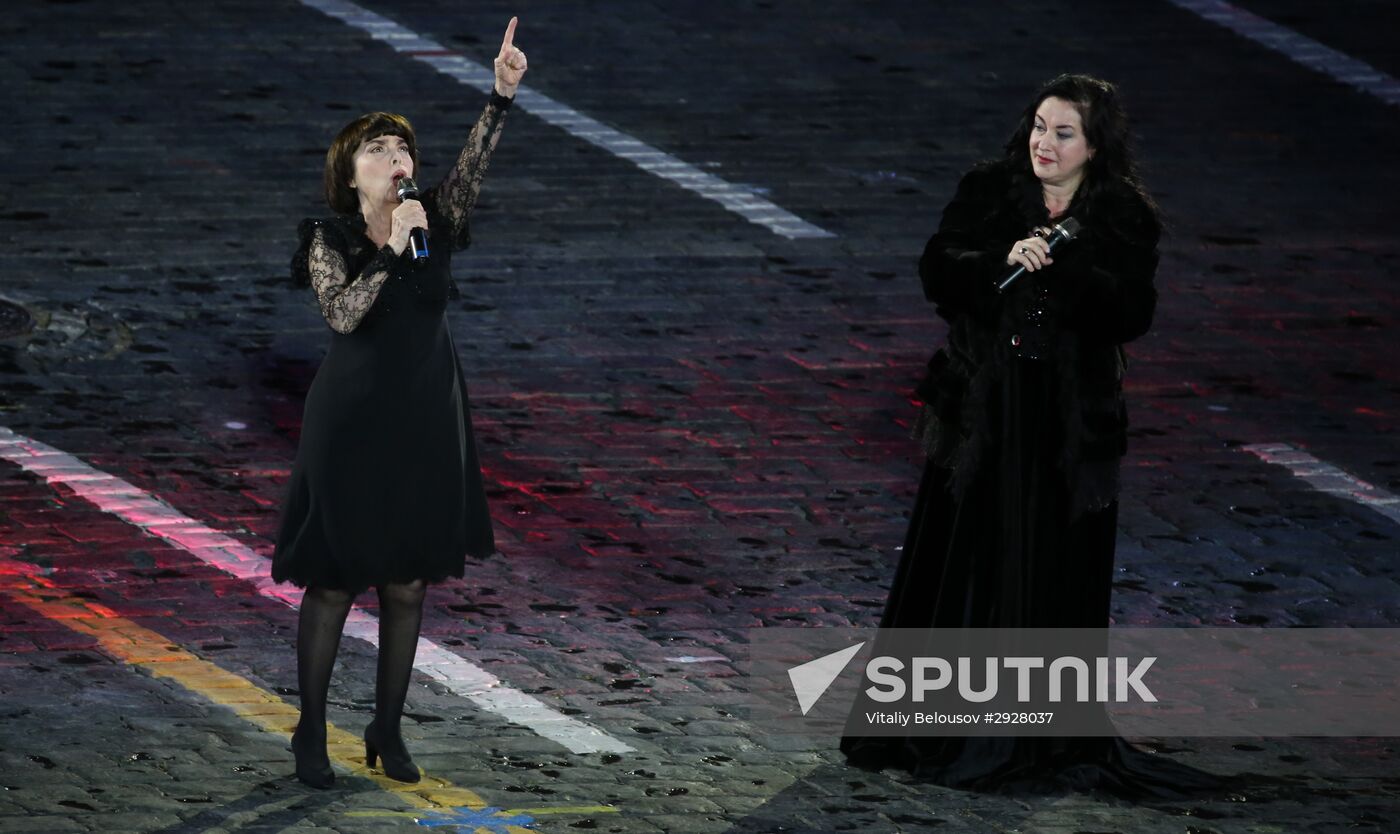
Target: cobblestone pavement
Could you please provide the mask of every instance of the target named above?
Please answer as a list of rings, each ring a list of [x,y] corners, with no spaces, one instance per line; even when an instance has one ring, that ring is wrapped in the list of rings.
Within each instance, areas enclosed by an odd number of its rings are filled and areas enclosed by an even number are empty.
[[[1149,181],[1170,216],[1156,329],[1131,347],[1132,451],[1127,459],[1114,615],[1119,624],[1398,625],[1396,523],[1241,451],[1243,444],[1285,441],[1391,492],[1398,490],[1395,211],[1400,168],[1387,162],[1400,112],[1165,2],[547,4],[366,0],[368,8],[471,58],[488,62],[505,21],[517,12],[532,88],[729,182],[748,186],[834,237],[789,241],[529,114],[512,113],[475,218],[475,244],[455,268],[463,296],[451,319],[470,385],[501,552],[430,592],[424,634],[517,689],[622,741],[631,751],[574,753],[424,677],[411,691],[405,735],[432,779],[412,791],[359,773],[320,793],[296,784],[283,732],[295,715],[294,610],[78,496],[0,459],[0,831],[388,831],[434,825],[460,831],[757,832],[1300,832],[1390,830],[1400,805],[1394,739],[1165,739],[1146,742],[1182,762],[1243,777],[1236,801],[1122,804],[1086,796],[996,798],[846,768],[834,743],[810,749],[753,732],[734,707],[747,686],[734,661],[750,628],[875,624],[917,483],[910,389],[943,331],[919,292],[913,265],[962,169],[997,150],[1034,85],[1062,69],[1090,70],[1120,82],[1137,123]],[[303,397],[328,338],[311,298],[284,278],[297,219],[323,212],[316,195],[324,146],[338,126],[367,109],[403,110],[416,120],[428,175],[443,170],[484,97],[328,15],[296,3],[21,2],[0,14],[0,80],[9,95],[0,208],[0,297],[24,308],[0,344],[0,424],[131,483],[266,557],[295,445]],[[1395,10],[1375,3],[1244,0],[1246,8],[1396,74]],[[347,639],[332,690],[332,723],[354,739],[372,703],[373,647]]]

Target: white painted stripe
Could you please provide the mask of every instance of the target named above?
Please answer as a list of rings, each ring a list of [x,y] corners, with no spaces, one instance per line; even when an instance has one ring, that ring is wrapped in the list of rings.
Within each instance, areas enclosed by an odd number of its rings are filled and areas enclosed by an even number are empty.
[[[1400,497],[1344,471],[1286,443],[1260,443],[1241,447],[1266,462],[1283,466],[1315,489],[1342,497],[1368,507],[1395,522],[1400,524]]]
[[[1221,0],[1170,0],[1173,4],[1282,54],[1302,65],[1370,94],[1391,105],[1400,106],[1400,81],[1372,66],[1285,27]]]
[[[743,218],[788,239],[831,238],[835,235],[762,198],[753,189],[730,183],[602,123],[542,93],[522,85],[517,90],[514,107],[521,108],[544,121],[632,163],[646,171],[714,201]],[[345,0],[300,0],[304,5],[337,19],[410,56],[465,85],[489,94],[494,86],[494,70],[375,13]]]
[[[291,585],[277,585],[270,577],[270,562],[229,536],[191,519],[160,499],[119,478],[100,471],[69,454],[0,426],[0,456],[45,479],[50,484],[62,484],[103,510],[187,552],[206,563],[253,585],[261,595],[298,607],[303,592]],[[415,668],[482,708],[555,741],[575,753],[633,751],[632,747],[591,726],[556,711],[534,697],[503,684],[502,680],[424,637],[419,640]],[[378,619],[370,613],[355,607],[346,622],[345,634],[378,646]]]

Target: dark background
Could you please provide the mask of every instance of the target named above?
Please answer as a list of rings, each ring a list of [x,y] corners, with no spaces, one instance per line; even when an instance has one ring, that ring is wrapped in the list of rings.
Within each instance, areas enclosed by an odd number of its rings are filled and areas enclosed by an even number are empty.
[[[749,185],[836,238],[791,242],[520,111],[511,114],[474,218],[474,245],[454,266],[464,296],[450,315],[470,387],[501,552],[430,594],[426,631],[505,678],[639,746],[641,762],[572,755],[441,693],[422,692],[409,742],[474,725],[475,786],[498,806],[518,799],[506,786],[621,806],[597,825],[610,830],[933,830],[1183,830],[1233,830],[1249,822],[1295,830],[1377,827],[1395,808],[1392,744],[1383,741],[1180,740],[1164,744],[1202,767],[1276,775],[1278,793],[1202,811],[984,799],[845,769],[836,753],[774,750],[722,709],[745,684],[728,664],[666,662],[673,655],[737,655],[748,627],[875,624],[919,476],[909,392],[944,331],[920,293],[914,265],[962,170],[999,150],[1035,86],[1060,71],[1086,71],[1117,81],[1133,117],[1146,180],[1168,216],[1155,329],[1128,347],[1131,420],[1114,609],[1117,623],[1164,625],[1381,626],[1400,622],[1395,522],[1244,453],[1241,444],[1285,441],[1391,492],[1398,490],[1396,330],[1400,110],[1165,2],[846,3],[367,3],[366,7],[487,64],[512,13],[531,66],[525,84],[730,182]],[[329,336],[309,293],[286,281],[297,220],[326,212],[318,194],[324,149],[339,127],[365,110],[400,110],[417,124],[427,183],[445,171],[485,97],[299,3],[23,2],[0,14],[0,84],[8,104],[0,131],[0,294],[32,320],[0,340],[0,424],[78,456],[266,553],[296,441],[302,400]],[[36,811],[58,830],[155,829],[233,801],[292,768],[281,739],[243,735],[229,748],[251,769],[236,776],[207,755],[188,762],[205,804],[193,809],[169,792],[165,772],[130,755],[181,758],[178,722],[159,733],[120,716],[181,714],[192,697],[120,666],[7,599],[0,622],[0,690],[10,711],[0,732],[0,828]],[[291,611],[0,460],[0,555],[52,570],[52,581],[159,631],[269,689],[292,686]],[[1251,0],[1239,5],[1393,74],[1400,73],[1394,3]],[[340,711],[362,711],[372,680],[372,649],[347,641],[332,697]],[[383,824],[345,817],[344,796],[307,811],[306,826]],[[92,811],[52,804],[69,789]],[[563,775],[504,763],[513,753]]]

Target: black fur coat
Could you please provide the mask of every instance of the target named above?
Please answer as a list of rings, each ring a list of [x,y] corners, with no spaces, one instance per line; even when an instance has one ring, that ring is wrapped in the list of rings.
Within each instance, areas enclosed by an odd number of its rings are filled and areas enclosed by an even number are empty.
[[[987,397],[1016,355],[1010,339],[1020,325],[1018,310],[1039,282],[1046,311],[1054,324],[1053,348],[1047,359],[1055,369],[1059,393],[1058,414],[1063,442],[1057,464],[1071,497],[1071,517],[1106,506],[1117,497],[1120,458],[1126,451],[1127,414],[1121,386],[1127,358],[1120,345],[1144,334],[1151,326],[1157,295],[1154,284],[1160,226],[1155,213],[1137,193],[1123,184],[1081,188],[1066,213],[1082,222],[1081,234],[1056,249],[1051,266],[1024,276],[1003,295],[994,284],[1010,270],[1005,259],[1013,244],[1049,221],[1038,180],[1029,172],[1015,174],[1009,162],[979,164],[962,179],[919,263],[924,294],[949,323],[948,344],[934,355],[916,394],[925,404],[915,431],[931,460],[952,470],[949,486],[960,499],[996,437],[986,413]]]

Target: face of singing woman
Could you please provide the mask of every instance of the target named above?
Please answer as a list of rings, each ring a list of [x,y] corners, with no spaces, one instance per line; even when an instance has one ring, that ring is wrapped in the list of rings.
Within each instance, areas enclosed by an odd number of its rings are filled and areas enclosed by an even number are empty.
[[[397,182],[402,176],[414,176],[413,161],[407,141],[400,137],[392,135],[384,135],[363,141],[354,158],[354,178],[351,184],[359,192],[362,203],[398,203]]]
[[[1055,97],[1047,97],[1037,109],[1029,140],[1029,150],[1034,173],[1044,183],[1052,185],[1076,185],[1083,175],[1085,165],[1095,152],[1088,144],[1083,132],[1080,114],[1072,103]]]

